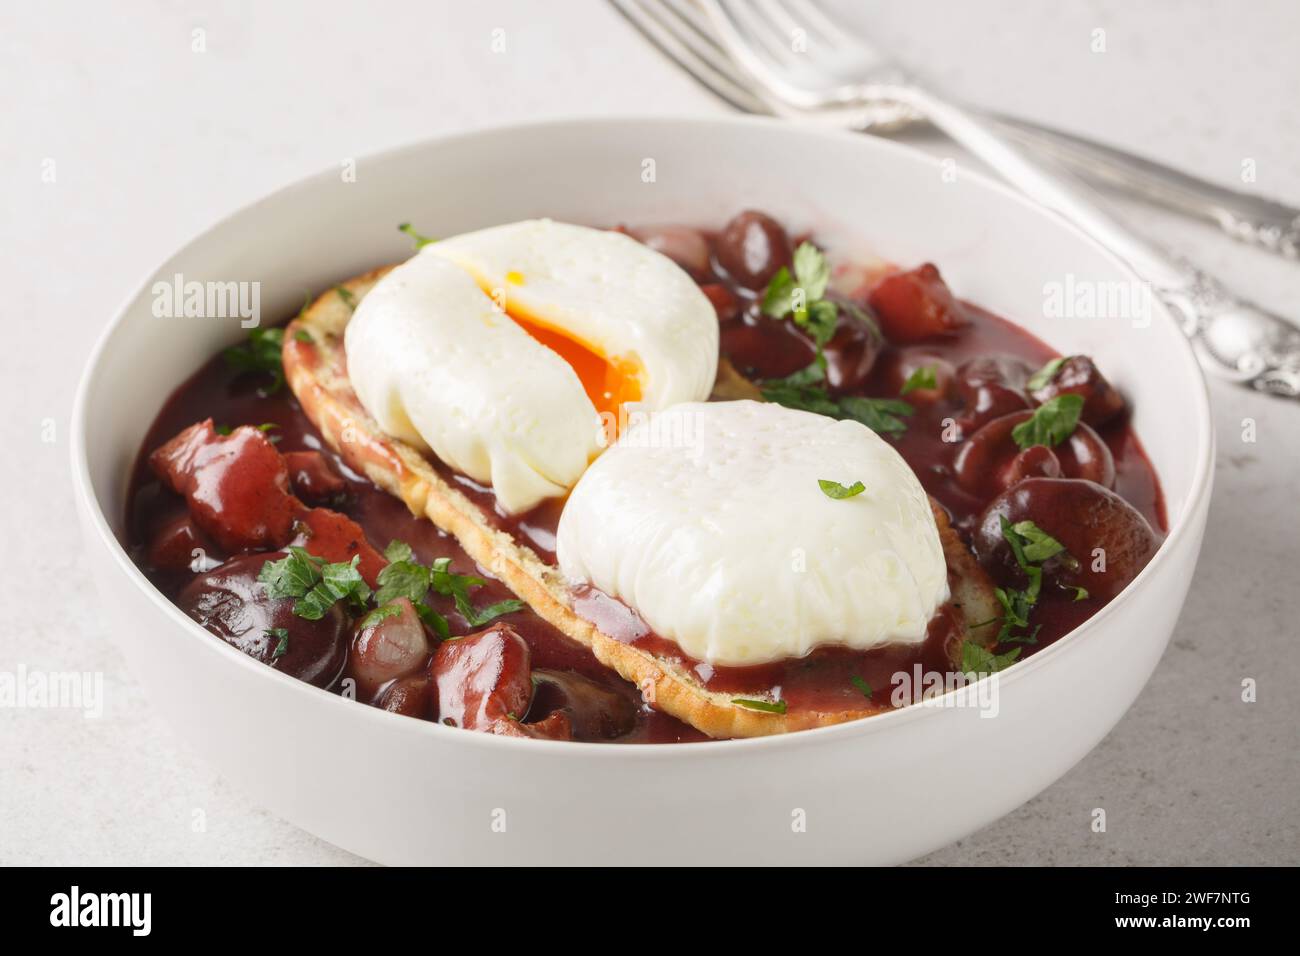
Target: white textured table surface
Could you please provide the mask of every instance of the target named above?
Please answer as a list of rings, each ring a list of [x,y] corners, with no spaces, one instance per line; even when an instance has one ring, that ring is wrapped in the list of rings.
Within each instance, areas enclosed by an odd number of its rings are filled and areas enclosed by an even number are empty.
[[[102,720],[65,710],[0,709],[0,863],[347,863],[359,861],[252,805],[204,764],[156,716],[102,630],[73,513],[67,438],[72,395],[91,343],[124,296],[179,244],[238,205],[346,158],[450,130],[557,115],[722,112],[722,108],[649,50],[601,2],[364,4],[352,10],[318,3],[159,3],[128,5],[53,3],[10,6],[0,36],[0,93],[6,130],[0,138],[0,265],[8,311],[1,350],[4,545],[0,569],[11,608],[0,627],[0,670],[103,671],[106,701]],[[926,859],[933,863],[1300,863],[1300,511],[1295,492],[1300,465],[1300,407],[1217,385],[1212,390],[1219,446],[1215,497],[1200,565],[1177,632],[1150,685],[1114,732],[1063,779],[1009,817]],[[974,102],[1103,138],[1229,185],[1239,185],[1243,161],[1254,161],[1257,190],[1300,205],[1300,130],[1293,96],[1300,85],[1300,16],[1292,2],[1017,2],[879,4],[851,15],[908,61]],[[1151,233],[1281,312],[1300,318],[1300,266],[1235,246],[1209,229],[1135,207],[1121,207]],[[1258,702],[1241,703],[1239,686],[1247,676],[1258,680]],[[1090,812],[1106,807],[1108,832],[1090,832]],[[506,52],[490,52],[492,29],[505,30]],[[1106,30],[1106,53],[1090,52],[1095,29]],[[206,30],[207,51],[191,52],[194,29]],[[1241,440],[1246,418],[1256,422],[1257,442]],[[190,828],[194,810],[206,813],[206,833]]]

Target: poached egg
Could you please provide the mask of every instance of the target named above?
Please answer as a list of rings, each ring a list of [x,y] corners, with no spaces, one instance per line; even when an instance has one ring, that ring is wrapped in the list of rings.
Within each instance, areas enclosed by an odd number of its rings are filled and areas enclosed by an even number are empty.
[[[635,609],[656,634],[675,641],[689,657],[715,665],[746,666],[803,656],[818,646],[833,644],[864,650],[890,643],[924,641],[932,614],[949,598],[946,563],[928,498],[916,476],[895,449],[865,426],[766,403],[737,401],[679,404],[630,429],[584,473],[565,505],[558,527],[557,553],[560,569],[571,582],[591,584]],[[833,499],[821,490],[819,479],[866,486],[854,497]]]
[[[432,243],[382,278],[360,302],[344,333],[349,377],[360,402],[385,432],[431,454],[475,481],[491,485],[501,509],[512,514],[528,510],[545,499],[564,496],[619,429],[626,409],[653,413],[678,402],[699,401],[708,397],[716,374],[719,332],[714,309],[689,275],[667,257],[623,234],[548,220],[530,220],[485,229]]]

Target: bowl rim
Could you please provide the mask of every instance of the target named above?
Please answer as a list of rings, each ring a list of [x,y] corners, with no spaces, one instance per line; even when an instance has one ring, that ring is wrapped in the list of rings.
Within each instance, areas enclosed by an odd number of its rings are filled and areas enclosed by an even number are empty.
[[[358,719],[390,723],[392,732],[423,734],[442,744],[573,755],[605,754],[604,760],[697,760],[743,752],[823,745],[845,738],[879,734],[906,722],[937,718],[948,707],[915,704],[862,719],[785,734],[705,741],[685,746],[672,743],[646,743],[633,745],[507,737],[452,728],[363,705],[263,665],[210,634],[158,591],[133,561],[116,536],[98,500],[87,457],[87,407],[90,391],[101,373],[101,361],[128,312],[170,262],[234,220],[281,196],[315,188],[337,175],[332,168],[301,177],[239,207],[198,230],[132,288],[98,336],[79,378],[71,421],[71,467],[76,499],[119,570],[191,639],[236,665],[283,685],[285,693],[306,694],[328,706],[349,707]],[[1133,602],[1135,593],[1180,549],[1211,491],[1215,443],[1207,384],[1190,341],[1179,333],[1177,352],[1192,367],[1198,387],[1182,399],[1192,412],[1197,448],[1195,469],[1182,508],[1150,563],[1110,603],[1050,646],[996,675],[999,684],[1027,681],[1033,673],[1085,641]],[[876,150],[939,170],[942,160],[904,143],[834,129],[798,126],[778,118],[747,116],[620,115],[607,117],[573,116],[485,126],[441,134],[366,154],[358,159],[372,164],[462,141],[542,129],[561,136],[580,129],[661,126],[708,128],[753,128],[802,137],[838,139],[854,134],[863,149]],[[984,173],[962,169],[962,179],[1062,225],[1077,240],[1090,245],[1126,277],[1141,281],[1123,260],[1077,226]],[[1177,326],[1177,319],[1158,302],[1155,321]]]

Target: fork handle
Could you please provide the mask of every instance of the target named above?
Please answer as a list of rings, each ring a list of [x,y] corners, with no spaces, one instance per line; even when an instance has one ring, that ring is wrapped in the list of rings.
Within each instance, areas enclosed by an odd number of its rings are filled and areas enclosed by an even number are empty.
[[[1212,222],[1232,237],[1292,259],[1300,259],[1300,210],[1282,203],[1219,186],[1126,151],[1019,118],[989,113],[989,117],[1004,135],[1092,181],[1106,183],[1176,211]]]
[[[1023,193],[1073,222],[1128,263],[1149,288],[1180,319],[1184,331],[1192,340],[1202,367],[1213,375],[1278,395],[1300,399],[1300,329],[1280,317],[1233,294],[1209,275],[1138,237],[1102,211],[1094,195],[1080,183],[1041,166],[1012,145],[979,115],[908,83],[891,87],[888,95],[925,116],[931,123],[984,161]]]

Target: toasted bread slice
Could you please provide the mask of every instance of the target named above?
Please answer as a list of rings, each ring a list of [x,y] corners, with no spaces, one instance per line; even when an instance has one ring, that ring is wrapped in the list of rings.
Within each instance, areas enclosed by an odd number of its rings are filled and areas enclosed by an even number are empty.
[[[711,692],[682,666],[607,635],[573,611],[570,588],[556,567],[542,560],[531,548],[493,526],[483,508],[446,482],[417,450],[384,434],[361,406],[347,377],[342,335],[354,308],[392,265],[361,275],[318,297],[289,326],[284,340],[283,360],[287,381],[310,419],[350,466],[404,502],[414,515],[425,517],[454,537],[469,556],[510,587],[534,612],[570,638],[590,649],[598,660],[638,687],[647,703],[716,738],[747,737],[789,732],[866,717],[889,707],[871,702],[851,710],[768,713],[732,703],[737,694]],[[967,624],[965,637],[987,644],[993,629],[986,623],[999,614],[991,583],[949,523],[945,512],[934,506],[948,567],[953,600]],[[713,394],[718,398],[759,398],[756,388],[724,361]]]

